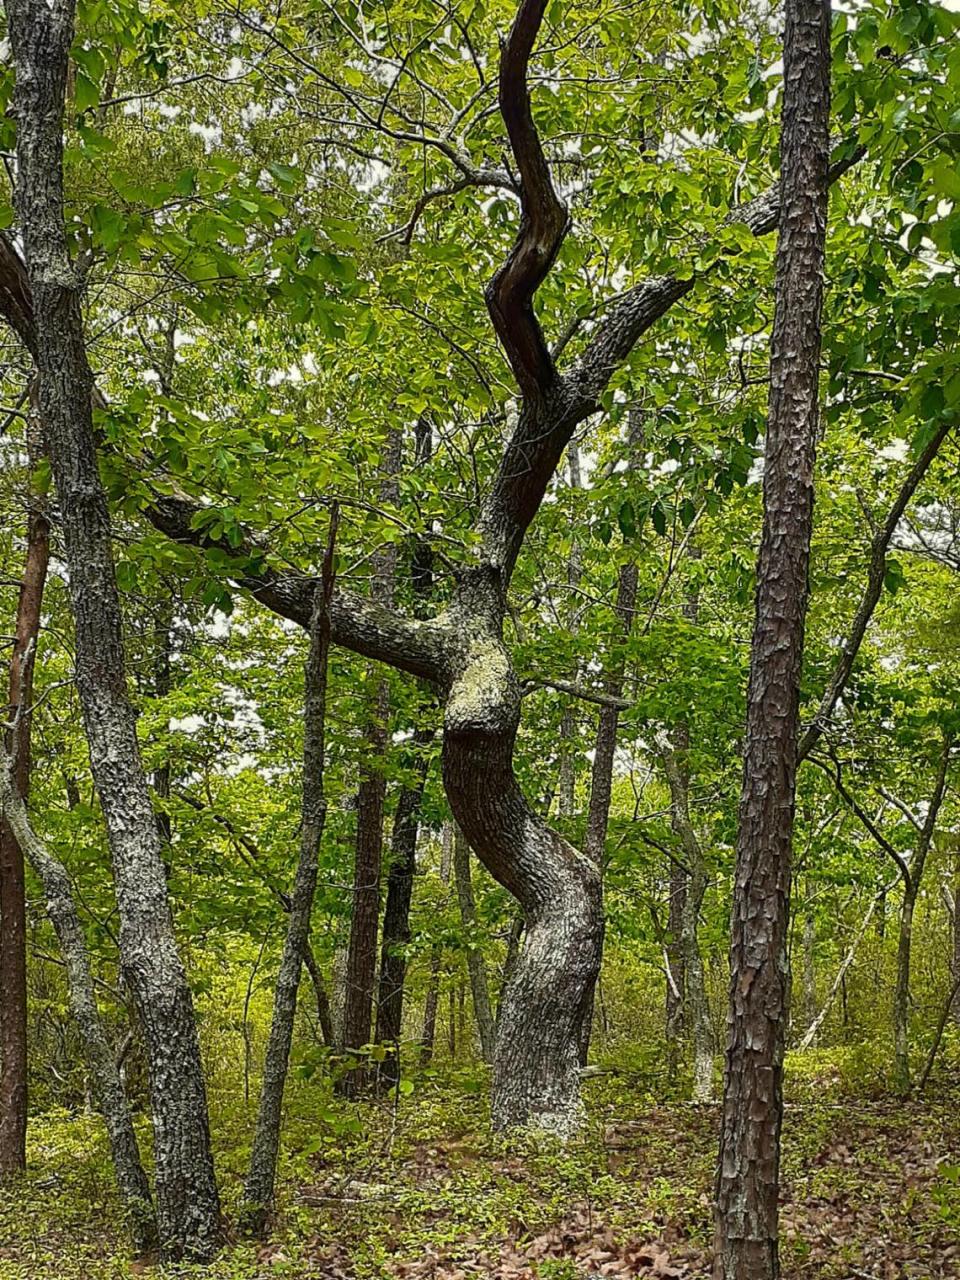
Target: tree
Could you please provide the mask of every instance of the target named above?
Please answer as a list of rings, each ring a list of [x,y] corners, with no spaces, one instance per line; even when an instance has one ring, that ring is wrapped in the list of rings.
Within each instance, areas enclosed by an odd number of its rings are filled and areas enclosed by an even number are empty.
[[[309,946],[310,923],[318,871],[319,849],[327,814],[324,796],[324,754],[327,666],[330,632],[328,611],[334,583],[334,555],[338,512],[334,507],[325,558],[311,618],[309,651],[305,677],[303,772],[300,848],[281,963],[274,995],[274,1007],[267,1050],[256,1130],[245,1189],[245,1226],[253,1235],[262,1235],[273,1203],[280,1136],[282,1105],[293,1033],[302,959]]]
[[[206,1259],[214,1253],[220,1240],[220,1213],[209,1140],[205,1089],[190,992],[175,944],[159,838],[137,740],[134,715],[127,691],[120,605],[114,574],[107,500],[98,471],[93,422],[93,379],[86,355],[80,302],[83,280],[69,253],[63,214],[63,104],[75,13],[72,0],[57,0],[51,5],[30,0],[9,0],[7,14],[16,70],[18,200],[35,325],[40,411],[47,438],[58,500],[75,626],[77,679],[92,767],[109,834],[121,921],[122,962],[147,1042],[154,1123],[159,1233],[165,1251]]]
[[[814,461],[818,419],[822,303],[828,185],[830,84],[830,0],[787,0],[785,11],[783,102],[781,132],[781,195],[764,474],[764,520],[757,575],[756,612],[752,646],[732,922],[730,1004],[717,1187],[716,1273],[725,1280],[775,1280],[778,1275],[778,1208],[783,1056],[789,996],[787,948],[801,675],[813,515]]]

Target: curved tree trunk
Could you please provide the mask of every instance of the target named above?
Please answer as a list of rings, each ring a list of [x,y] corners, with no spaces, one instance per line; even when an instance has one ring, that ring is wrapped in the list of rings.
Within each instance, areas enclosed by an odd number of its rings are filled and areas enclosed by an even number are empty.
[[[58,496],[76,635],[76,674],[93,774],[106,820],[117,891],[122,969],[136,1004],[147,1048],[154,1127],[158,1216],[162,1248],[170,1254],[209,1258],[220,1243],[220,1211],[210,1146],[205,1089],[191,995],[175,942],[159,836],[137,740],[134,711],[127,691],[120,604],[114,576],[107,501],[97,467],[92,416],[93,381],[86,354],[80,300],[83,285],[69,256],[63,214],[63,113],[67,63],[74,25],[74,0],[37,5],[29,0],[6,0],[16,73],[18,183],[16,192],[36,322],[40,404]]]
[[[94,1099],[105,1123],[118,1185],[136,1251],[142,1254],[154,1248],[158,1242],[157,1227],[148,1181],[141,1161],[138,1144],[118,1065],[99,1013],[85,939],[66,870],[33,831],[23,799],[19,794],[4,752],[0,751],[0,810],[42,884],[46,901],[47,913],[57,935],[66,968],[69,1003],[83,1043],[85,1066]]]
[[[8,820],[0,820],[0,1177],[23,1170],[26,1166],[27,1070],[26,902],[23,852]],[[14,763],[14,783],[21,798],[26,799],[30,784],[33,677],[40,626],[41,609],[49,556],[49,526],[43,511],[33,508],[27,515],[26,555],[18,602],[13,650],[9,671],[8,714],[2,717],[15,725],[6,735]],[[36,421],[28,421],[28,434],[36,429]],[[39,452],[28,444],[29,459]]]
[[[452,669],[444,717],[443,773],[447,794],[462,832],[492,875],[519,900],[524,913],[527,937],[502,1002],[494,1072],[492,1118],[495,1129],[526,1125],[569,1137],[582,1121],[579,1085],[580,1031],[600,965],[603,931],[600,872],[596,864],[547,827],[525,800],[513,772],[512,757],[520,710],[520,688],[501,637],[503,603],[499,575],[490,568],[466,573],[450,612],[453,634],[461,639]]]

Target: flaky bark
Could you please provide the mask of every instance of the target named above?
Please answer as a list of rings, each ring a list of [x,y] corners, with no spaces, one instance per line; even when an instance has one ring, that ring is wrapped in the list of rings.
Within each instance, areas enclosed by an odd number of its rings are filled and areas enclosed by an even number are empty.
[[[128,1104],[117,1063],[97,1005],[87,948],[66,869],[34,832],[5,750],[0,749],[0,811],[43,886],[47,913],[57,935],[66,969],[69,1004],[80,1034],[84,1052],[84,1062],[94,1099],[105,1123],[118,1186],[135,1249],[139,1253],[147,1252],[157,1245],[157,1223]]]
[[[813,471],[818,418],[818,391],[829,152],[830,0],[787,0],[784,45],[784,91],[781,133],[781,196],[764,479],[764,512],[749,685],[732,922],[730,999],[717,1191],[716,1275],[724,1280],[775,1280],[778,1275],[778,1206],[783,1057],[789,994],[787,946],[797,755],[798,714],[813,507]]]
[[[147,1048],[154,1125],[159,1229],[164,1250],[205,1259],[215,1253],[220,1237],[219,1203],[210,1149],[205,1090],[190,989],[175,944],[159,837],[136,736],[134,712],[127,692],[119,599],[114,578],[108,509],[97,466],[92,417],[93,380],[86,356],[80,302],[82,283],[69,257],[63,214],[63,108],[68,54],[73,34],[74,0],[6,0],[16,73],[18,183],[16,197],[23,233],[36,328],[40,407],[58,496],[76,635],[76,674],[94,778],[106,820],[118,898],[122,969],[136,1004]]]
[[[458,828],[454,833],[454,875],[466,947],[467,961],[475,1019],[482,1057],[485,1062],[492,1063],[495,1051],[496,1028],[490,1002],[486,965],[479,939],[476,937],[477,919],[470,867],[470,849]]]
[[[318,873],[320,844],[325,823],[324,770],[327,661],[330,641],[329,604],[332,596],[337,515],[334,509],[321,584],[318,588],[311,621],[309,650],[305,671],[304,733],[300,847],[280,968],[274,994],[273,1011],[264,1067],[256,1129],[244,1194],[243,1226],[250,1234],[262,1235],[273,1205],[280,1136],[282,1108],[296,1009],[302,960],[309,943],[310,923]]]
[[[23,852],[8,820],[0,820],[0,1177],[23,1170],[26,1166],[27,1076],[26,902]],[[39,636],[42,600],[49,557],[49,528],[45,513],[33,504],[27,514],[26,556],[19,594],[12,656],[10,661],[7,717],[13,728],[3,731],[7,748],[14,761],[14,784],[20,797],[28,798],[31,768],[31,735],[34,667]],[[37,450],[30,447],[28,454],[32,461]],[[30,422],[28,432],[37,424]]]

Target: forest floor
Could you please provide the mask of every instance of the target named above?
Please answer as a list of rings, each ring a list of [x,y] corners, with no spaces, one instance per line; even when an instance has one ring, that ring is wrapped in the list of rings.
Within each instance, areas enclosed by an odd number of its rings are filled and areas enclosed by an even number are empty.
[[[706,1277],[718,1108],[661,1101],[625,1076],[602,1077],[587,1086],[591,1123],[582,1141],[566,1148],[492,1138],[487,1134],[483,1079],[474,1071],[419,1081],[412,1093],[378,1105],[333,1103],[323,1086],[300,1080],[291,1087],[277,1222],[265,1246],[231,1240],[220,1259],[202,1273],[212,1280],[295,1278],[414,1280],[573,1280],[577,1277]],[[903,1103],[885,1096],[853,1102],[811,1077],[786,1112],[783,1169],[782,1252],[785,1280],[960,1280],[960,1087],[930,1089],[928,1099]],[[62,1113],[41,1118],[30,1129],[31,1170],[17,1187],[0,1192],[0,1280],[117,1280],[121,1277],[200,1275],[198,1269],[128,1261],[103,1138],[95,1118]],[[250,1113],[230,1091],[213,1090],[212,1109],[225,1211],[236,1212],[249,1147]]]

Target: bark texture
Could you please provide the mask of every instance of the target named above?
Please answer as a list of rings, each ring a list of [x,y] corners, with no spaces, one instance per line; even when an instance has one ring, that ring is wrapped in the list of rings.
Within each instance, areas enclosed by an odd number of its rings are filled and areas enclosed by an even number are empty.
[[[158,1242],[157,1225],[150,1191],[118,1065],[98,1009],[87,948],[66,869],[34,832],[25,806],[9,767],[9,757],[0,751],[0,809],[43,886],[47,912],[56,933],[65,965],[70,1007],[83,1043],[85,1065],[93,1097],[105,1123],[117,1180],[135,1250],[140,1254],[152,1250]]]
[[[23,852],[8,819],[0,820],[0,1179],[26,1167],[27,1074],[26,902]],[[49,553],[49,525],[43,511],[33,505],[27,514],[25,565],[19,593],[13,648],[10,664],[7,713],[3,718],[13,726],[3,731],[14,768],[13,782],[20,797],[27,800],[30,780],[33,679]],[[31,459],[38,450],[28,449]]]
[[[787,944],[797,756],[798,712],[813,504],[813,472],[818,420],[818,389],[828,180],[830,71],[830,0],[787,0],[785,11],[783,111],[781,129],[781,196],[764,479],[764,510],[749,685],[732,922],[730,1000],[717,1190],[716,1275],[724,1280],[775,1280],[779,1274],[778,1206],[783,1057],[789,994]]]
[[[92,416],[93,381],[86,355],[80,301],[82,283],[69,256],[63,218],[62,125],[67,62],[73,34],[74,0],[6,0],[16,74],[18,185],[15,199],[23,230],[36,330],[40,404],[58,497],[76,633],[76,673],[93,773],[106,820],[120,912],[121,965],[139,1014],[147,1048],[154,1127],[158,1216],[162,1248],[169,1254],[209,1258],[220,1244],[220,1213],[209,1140],[205,1089],[190,991],[175,943],[158,833],[137,741],[134,714],[127,692],[119,599],[114,576],[107,504],[97,467]]]
[[[324,769],[327,662],[330,640],[329,606],[332,595],[337,514],[334,508],[322,579],[316,593],[305,674],[303,769],[300,847],[281,962],[275,990],[270,1032],[266,1054],[256,1129],[244,1194],[243,1227],[252,1234],[262,1236],[273,1205],[283,1104],[303,957],[309,946],[310,924],[318,873],[320,845],[325,824]]]

